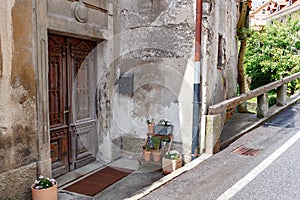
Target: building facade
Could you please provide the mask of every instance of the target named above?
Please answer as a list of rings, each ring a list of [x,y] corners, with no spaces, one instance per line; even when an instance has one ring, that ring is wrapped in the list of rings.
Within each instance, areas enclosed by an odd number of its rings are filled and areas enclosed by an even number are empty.
[[[191,157],[194,74],[199,74],[201,87],[200,98],[201,109],[199,113],[201,119],[206,113],[207,107],[236,95],[237,75],[236,65],[237,57],[236,27],[239,5],[236,1],[202,0],[201,65],[200,71],[196,71],[194,65],[196,1],[163,0],[159,1],[109,0],[84,0],[80,1],[66,0],[5,0],[0,6],[1,14],[0,25],[5,28],[0,29],[0,178],[0,192],[2,197],[14,199],[25,199],[30,197],[30,186],[39,175],[57,177],[86,165],[96,160],[107,163],[122,157],[141,159],[141,148],[146,137],[147,129],[145,121],[149,118],[170,120],[174,126],[174,147],[182,152],[187,163]],[[205,124],[205,120],[201,120],[200,127],[200,149],[205,149]]]
[[[299,21],[300,17],[300,1],[298,0],[290,0],[282,3],[281,5],[276,11],[269,15],[264,18],[265,21],[267,21],[267,23],[272,23],[272,21],[277,21],[283,23],[287,22],[288,19],[290,19],[293,21]]]
[[[284,23],[290,18],[292,21],[296,21],[300,19],[300,10],[299,12],[300,5],[300,1],[298,0],[280,0],[276,1],[270,0],[265,2],[260,6],[254,10],[251,11],[249,16],[250,18],[250,26],[251,26],[256,30],[261,30],[266,24],[271,23],[275,20],[279,22]]]

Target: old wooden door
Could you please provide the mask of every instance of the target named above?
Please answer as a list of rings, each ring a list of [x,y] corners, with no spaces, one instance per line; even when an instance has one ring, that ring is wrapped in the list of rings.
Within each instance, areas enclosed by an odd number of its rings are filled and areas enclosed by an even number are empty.
[[[95,97],[96,51],[95,53],[96,42],[53,34],[48,34],[48,41],[49,69],[49,106],[50,136],[51,140],[50,144],[52,165],[52,176],[56,177],[77,168],[85,165],[95,160],[94,155],[95,155],[97,143],[96,132]]]

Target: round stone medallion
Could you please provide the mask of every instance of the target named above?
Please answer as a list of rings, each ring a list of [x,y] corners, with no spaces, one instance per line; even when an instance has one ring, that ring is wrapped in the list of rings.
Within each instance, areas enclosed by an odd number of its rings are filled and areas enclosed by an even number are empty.
[[[81,0],[79,1],[74,3],[74,5],[73,9],[74,15],[77,21],[83,23],[85,23],[88,19],[88,10],[83,2]]]

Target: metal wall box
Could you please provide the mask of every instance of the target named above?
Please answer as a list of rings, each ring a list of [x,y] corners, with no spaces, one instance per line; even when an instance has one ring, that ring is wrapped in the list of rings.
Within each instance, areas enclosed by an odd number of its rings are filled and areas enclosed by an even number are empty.
[[[119,93],[122,94],[132,95],[134,91],[134,74],[132,73],[123,73],[125,74],[121,75],[118,82],[119,82]]]

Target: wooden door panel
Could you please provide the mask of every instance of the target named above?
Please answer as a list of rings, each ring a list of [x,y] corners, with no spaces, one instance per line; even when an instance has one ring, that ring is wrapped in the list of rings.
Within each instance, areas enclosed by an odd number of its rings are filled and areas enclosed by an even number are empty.
[[[69,171],[69,162],[68,155],[69,143],[68,120],[65,111],[67,106],[66,105],[68,95],[67,94],[67,83],[66,64],[67,60],[66,55],[66,45],[64,37],[56,35],[49,34],[48,41],[48,48],[49,72],[48,76],[49,86],[49,110],[50,132],[50,144],[52,167],[53,177],[56,177],[65,173]]]
[[[75,121],[77,122],[81,120],[84,120],[91,119],[91,111],[90,104],[91,106],[90,91],[90,80],[89,75],[90,77],[89,70],[87,64],[82,61],[83,60],[76,59],[75,63],[76,67],[76,72],[75,70],[76,75],[75,84],[75,103],[76,101],[75,108]]]
[[[95,137],[96,127],[95,118],[95,98],[94,94],[95,90],[95,68],[96,58],[94,50],[96,46],[96,42],[89,41],[72,38],[71,42],[71,55],[73,70],[74,77],[73,78],[72,111],[73,109],[72,128],[72,135],[73,151],[74,168],[78,168],[96,159],[93,156],[95,152],[97,141]]]
[[[87,164],[95,160],[95,157],[92,156],[96,154],[96,148],[97,140],[94,133],[95,133],[96,121],[94,120],[95,121],[85,122],[81,124],[78,124],[71,129],[75,130],[73,131],[74,135],[76,132],[76,137],[74,137],[74,145],[75,143],[74,149],[75,153],[75,157],[74,168],[78,168]]]
[[[96,47],[96,43],[91,41],[84,40],[72,39],[71,44],[71,49],[72,61],[74,77],[74,84],[73,88],[74,96],[74,101],[73,105],[74,113],[74,117],[73,122],[77,123],[83,120],[95,119],[94,110],[94,103],[95,99],[93,96],[95,81],[95,60],[96,56],[95,55],[94,48]]]
[[[53,54],[49,57],[49,88],[49,94],[50,120],[50,125],[52,128],[55,127],[65,125],[64,112],[63,113],[64,107],[64,90],[63,88],[65,84],[62,75],[63,77],[63,72],[61,71],[62,67],[62,60],[61,55],[57,55]]]
[[[50,127],[52,128],[60,126],[63,126],[67,124],[64,114],[64,110],[66,102],[66,87],[67,83],[66,70],[66,56],[65,41],[63,37],[54,35],[49,35],[48,42],[49,54],[48,52],[49,58],[49,72],[48,76],[49,82],[49,109]]]
[[[53,34],[48,34],[48,41],[49,69],[49,114],[51,142],[50,143],[53,177],[56,177],[76,168],[80,167],[95,160],[94,156],[97,142],[95,135],[96,131],[95,102],[95,97],[92,95],[95,90],[95,69],[96,57],[93,50],[96,46],[96,42],[74,38]]]
[[[52,130],[51,133],[51,141],[50,145],[51,151],[52,173],[52,177],[57,177],[69,171],[68,151],[68,127],[64,127],[66,128],[60,128],[56,130]]]

